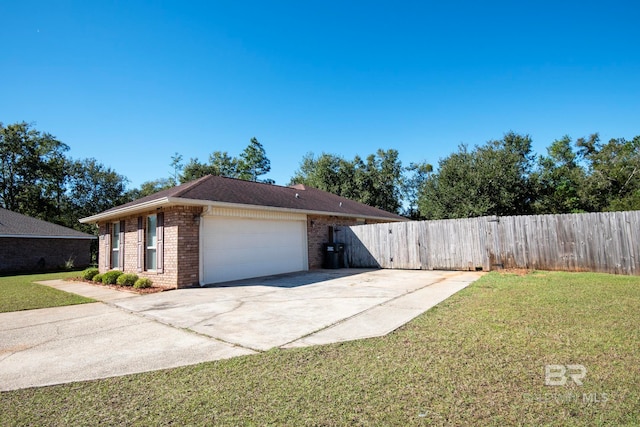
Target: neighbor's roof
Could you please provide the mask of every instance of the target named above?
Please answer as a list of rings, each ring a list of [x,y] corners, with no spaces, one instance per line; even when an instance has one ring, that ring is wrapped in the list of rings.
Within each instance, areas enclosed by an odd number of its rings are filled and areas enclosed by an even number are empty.
[[[1,208],[0,209],[0,238],[4,237],[19,238],[50,238],[73,239],[95,239],[96,237],[92,235],[80,232],[76,230],[34,218]]]
[[[398,215],[323,191],[299,185],[287,187],[210,175],[208,175],[197,180],[164,190],[131,202],[80,220],[84,223],[92,223],[111,218],[164,206],[179,205],[195,205],[221,207],[238,207],[341,216],[394,221],[402,221],[406,219]]]

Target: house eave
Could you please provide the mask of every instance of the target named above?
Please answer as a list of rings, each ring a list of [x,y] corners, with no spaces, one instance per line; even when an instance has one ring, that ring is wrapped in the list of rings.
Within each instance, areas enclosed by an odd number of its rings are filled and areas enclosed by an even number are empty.
[[[169,203],[169,199],[165,197],[127,207],[118,208],[80,219],[79,222],[85,224],[94,224],[101,221],[133,214],[136,213],[150,210],[150,209],[167,206]]]
[[[47,235],[35,235],[13,234],[0,234],[0,238],[8,238],[43,239],[58,239],[81,240],[94,240],[98,238],[95,236],[69,236]]]
[[[176,197],[165,197],[143,203],[112,210],[78,220],[82,223],[94,224],[102,221],[119,218],[124,216],[147,211],[156,208],[173,206],[177,205],[211,207],[229,208],[259,210],[296,213],[311,215],[333,216],[351,218],[357,218],[381,221],[396,222],[408,221],[408,219],[400,218],[390,218],[382,216],[366,215],[334,211],[326,211],[299,209],[245,204],[214,201]]]
[[[313,215],[330,216],[367,219],[376,220],[382,220],[392,222],[399,222],[408,221],[408,219],[402,218],[390,218],[381,216],[377,216],[339,212],[299,209],[246,204],[223,202],[181,198],[167,198],[168,202],[172,205],[180,204],[184,205],[195,206],[242,209],[282,212],[302,214]]]

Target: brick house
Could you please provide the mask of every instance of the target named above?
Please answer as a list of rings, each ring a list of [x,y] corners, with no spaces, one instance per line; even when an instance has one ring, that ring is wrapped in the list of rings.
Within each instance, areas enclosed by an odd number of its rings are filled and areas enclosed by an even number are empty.
[[[322,244],[334,239],[339,243],[341,226],[371,223],[404,221],[403,217],[319,190],[298,185],[290,187],[279,186],[208,175],[197,180],[162,191],[83,219],[82,223],[96,223],[99,228],[99,268],[101,273],[113,268],[150,278],[155,285],[170,288],[209,284],[255,277],[320,268],[322,264]]]
[[[38,271],[55,270],[67,266],[70,262],[75,267],[87,267],[90,263],[90,243],[97,237],[62,226],[37,219],[4,209],[0,207],[0,272]]]

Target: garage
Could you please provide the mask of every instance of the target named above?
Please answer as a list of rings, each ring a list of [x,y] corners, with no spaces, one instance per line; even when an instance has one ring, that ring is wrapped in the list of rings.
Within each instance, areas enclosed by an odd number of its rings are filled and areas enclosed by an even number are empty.
[[[307,238],[306,229],[306,215],[272,212],[231,209],[213,209],[206,212],[201,221],[200,280],[203,285],[263,276],[308,270]]]
[[[98,225],[99,237],[99,270],[103,273],[111,269],[112,252],[123,253],[122,271],[148,278],[157,286],[169,289],[209,284],[321,268],[323,263],[323,244],[329,240],[331,227],[345,227],[363,222],[370,223],[406,221],[402,216],[300,184],[288,187],[211,175],[155,193],[82,219],[81,223]],[[118,240],[109,238],[117,222],[121,228]]]

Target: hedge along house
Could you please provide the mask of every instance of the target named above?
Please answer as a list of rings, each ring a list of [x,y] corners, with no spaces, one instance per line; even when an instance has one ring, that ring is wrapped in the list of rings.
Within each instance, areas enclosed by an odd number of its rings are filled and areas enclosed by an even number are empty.
[[[322,264],[322,244],[334,237],[339,240],[340,227],[359,224],[404,221],[403,217],[319,190],[298,185],[286,187],[209,175],[197,180],[174,187],[80,220],[84,223],[96,223],[99,228],[99,269],[101,273],[111,269],[117,269],[151,279],[155,285],[170,288],[194,286],[320,268]]]
[[[90,244],[96,237],[79,231],[0,208],[0,272],[40,271],[61,269],[67,267],[85,267],[90,264]]]

